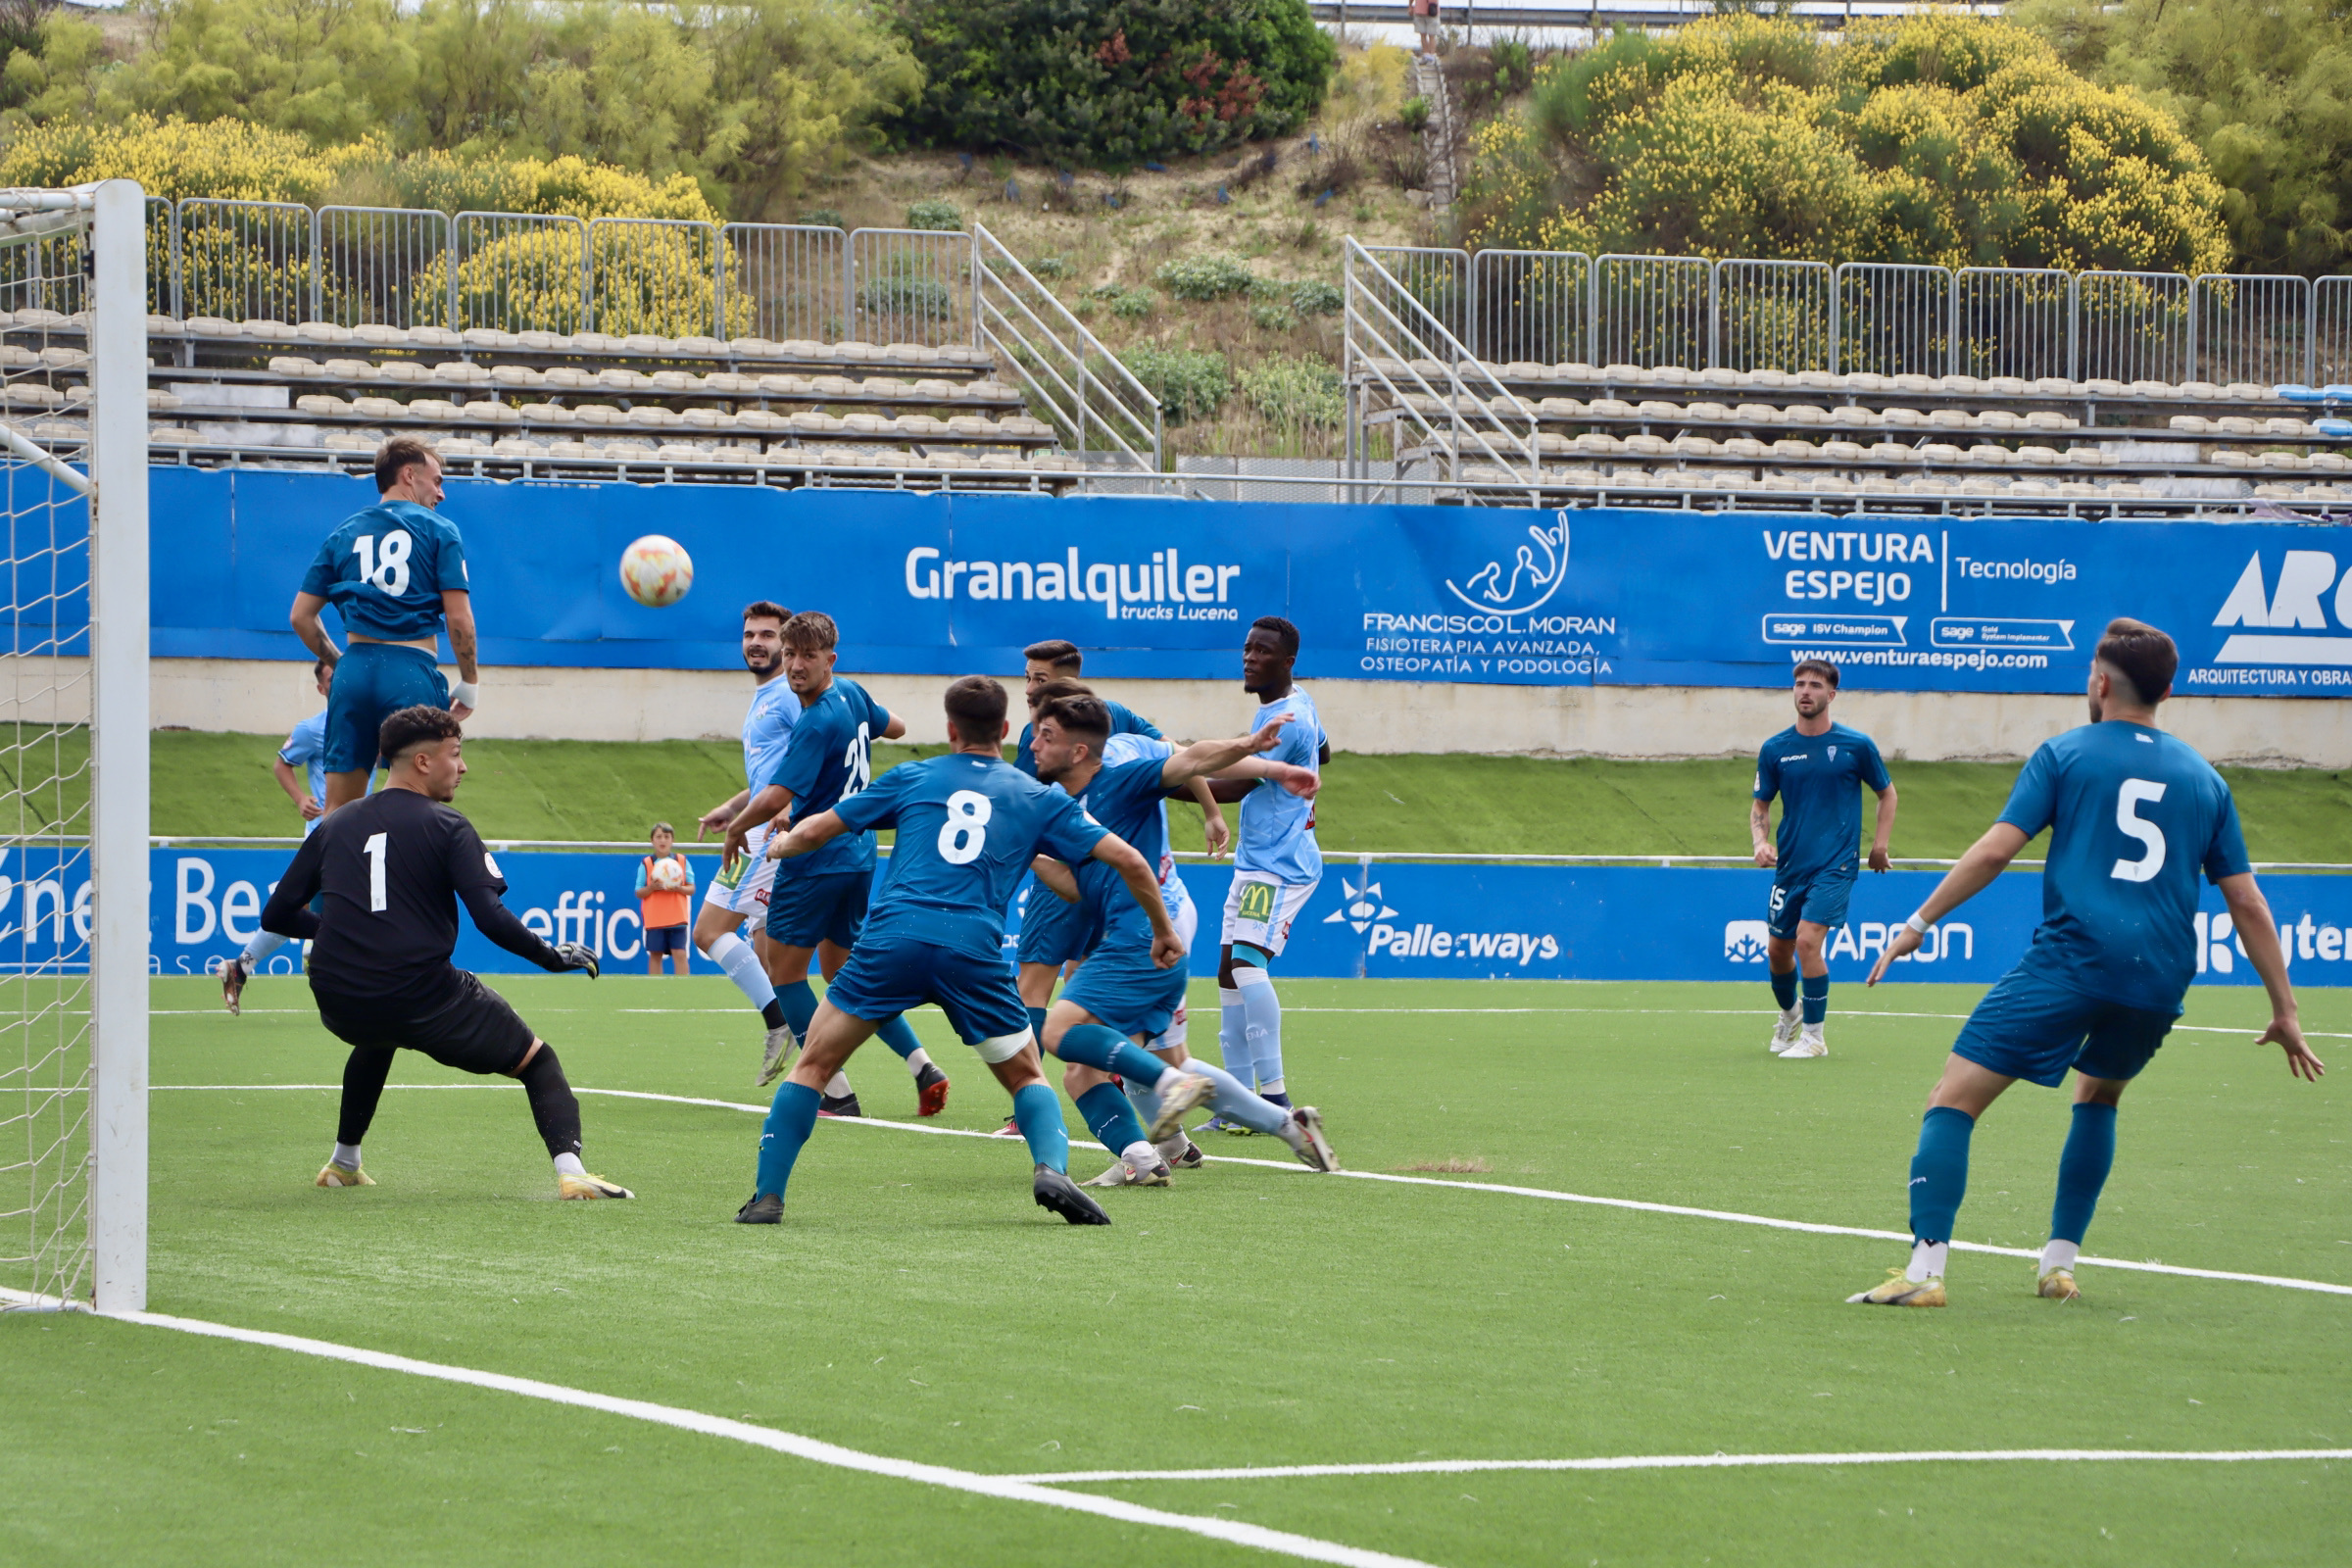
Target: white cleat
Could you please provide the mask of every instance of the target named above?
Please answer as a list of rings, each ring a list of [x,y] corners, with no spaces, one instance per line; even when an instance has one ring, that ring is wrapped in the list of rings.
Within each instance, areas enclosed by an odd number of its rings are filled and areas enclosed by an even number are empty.
[[[1341,1167],[1325,1134],[1319,1110],[1312,1106],[1299,1106],[1293,1110],[1291,1119],[1281,1131],[1281,1135],[1301,1161],[1312,1169],[1325,1172],[1338,1171]]]
[[[1121,1157],[1102,1173],[1081,1185],[1092,1188],[1113,1188],[1127,1186],[1169,1186],[1171,1182],[1170,1167],[1163,1161],[1155,1161],[1150,1168],[1138,1171]]]
[[[1154,1143],[1170,1138],[1180,1131],[1183,1119],[1197,1108],[1210,1101],[1215,1093],[1215,1084],[1207,1076],[1177,1070],[1160,1079],[1160,1110],[1146,1135]]]
[[[1768,1048],[1775,1055],[1784,1053],[1798,1042],[1801,1025],[1801,1008],[1789,1008],[1780,1013]]]
[[[1828,1053],[1823,1025],[1806,1025],[1801,1031],[1795,1044],[1778,1054],[1782,1059],[1806,1059],[1826,1056]]]
[[[760,1071],[756,1081],[756,1087],[764,1088],[775,1082],[788,1068],[800,1043],[787,1023],[767,1031]]]

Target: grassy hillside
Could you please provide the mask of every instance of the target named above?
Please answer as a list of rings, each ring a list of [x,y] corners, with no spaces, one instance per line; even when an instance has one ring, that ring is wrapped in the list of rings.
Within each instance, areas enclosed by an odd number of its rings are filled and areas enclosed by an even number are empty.
[[[1334,858],[1362,852],[1744,855],[1750,767],[1740,760],[1639,762],[1417,755],[1341,756],[1328,768],[1319,815],[1321,843]],[[683,827],[740,786],[740,750],[731,742],[636,744],[480,740],[468,744],[469,772],[459,801],[488,838],[635,840],[659,817]],[[167,835],[289,835],[298,821],[268,770],[275,737],[166,732],[155,735],[153,829]],[[2258,859],[2352,862],[2352,772],[2230,770],[2252,852]],[[2017,769],[2012,764],[1904,763],[1894,773],[1901,800],[1894,844],[1899,856],[1951,857],[1963,850],[1996,814]],[[877,766],[937,749],[877,747]],[[1176,826],[1178,849],[1199,846],[1181,811]]]

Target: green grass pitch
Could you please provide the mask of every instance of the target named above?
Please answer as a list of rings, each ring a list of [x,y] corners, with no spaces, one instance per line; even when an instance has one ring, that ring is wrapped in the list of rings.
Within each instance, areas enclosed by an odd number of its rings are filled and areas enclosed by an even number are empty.
[[[738,1229],[759,1121],[729,1108],[584,1094],[589,1166],[638,1188],[636,1203],[559,1204],[518,1088],[399,1088],[477,1082],[404,1055],[367,1147],[374,1190],[317,1191],[336,1097],[340,1064],[296,981],[260,980],[232,1021],[208,981],[159,981],[153,1063],[153,1310],[625,1396],[982,1475],[1601,1456],[2042,1448],[2229,1450],[2352,1447],[2351,1297],[2084,1265],[2082,1302],[2035,1300],[2026,1260],[1956,1252],[1946,1311],[1870,1310],[1841,1302],[1903,1256],[1901,1244],[1448,1187],[1214,1163],[1166,1190],[1106,1193],[1113,1228],[1069,1229],[1032,1206],[1018,1144],[824,1123],[802,1159],[782,1229]],[[855,1472],[628,1418],[81,1315],[0,1313],[0,1560],[156,1563],[1242,1564],[1278,1558],[1200,1536]],[[1916,1116],[1973,988],[1838,989],[1826,1060],[1774,1060],[1763,986],[1291,981],[1282,984],[1291,1084],[1322,1107],[1350,1169],[1558,1191],[1898,1231]],[[2339,1461],[2020,1461],[1698,1470],[1538,1471],[1102,1483],[1071,1489],[1441,1565],[2341,1563],[2352,1514],[2352,1468]],[[2339,1076],[2303,1086],[2252,1039],[2260,992],[2197,991],[2182,1029],[2125,1102],[2119,1155],[2088,1253],[2352,1285],[2352,1153]],[[759,1032],[723,980],[500,980],[583,1087],[751,1103]],[[1962,1239],[2031,1249],[2042,1240],[2066,1099],[2017,1088],[1979,1132]],[[929,1009],[916,1027],[956,1080],[946,1127],[994,1127],[1005,1098]],[[871,1046],[851,1066],[869,1111],[911,1120],[912,1092],[898,1061]],[[2352,1072],[2352,994],[2305,996],[2320,1054]],[[1273,1158],[1271,1140],[1217,1140],[1210,1154]],[[1196,1029],[1213,1031],[1214,995],[1196,988]],[[1080,1134],[1075,1174],[1103,1161]]]

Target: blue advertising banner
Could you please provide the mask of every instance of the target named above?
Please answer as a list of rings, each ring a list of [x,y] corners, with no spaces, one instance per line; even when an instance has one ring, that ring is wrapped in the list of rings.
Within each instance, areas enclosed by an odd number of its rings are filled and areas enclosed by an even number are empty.
[[[1018,671],[1023,645],[1063,636],[1087,648],[1089,671],[1113,678],[1231,678],[1250,620],[1281,613],[1302,629],[1302,677],[1497,683],[1782,686],[1793,662],[1816,653],[1838,661],[1850,688],[2073,693],[2105,621],[2126,613],[2165,626],[2182,645],[2180,692],[2251,695],[2352,696],[2352,545],[2299,524],[1919,518],[1184,502],[1161,500],[454,480],[443,510],[465,532],[486,664],[733,668],[742,604],[756,598],[828,610],[845,629],[845,669],[938,674]],[[304,567],[340,518],[374,499],[371,483],[328,474],[162,467],[155,470],[154,650],[159,657],[302,658],[285,616]],[[697,562],[697,588],[679,607],[648,611],[622,594],[614,568],[623,546],[647,532],[676,537]],[[20,591],[20,618],[48,613]]]
[[[1277,971],[1291,976],[1618,980],[1762,980],[1769,873],[1757,870],[1334,863],[1295,923]],[[289,852],[163,848],[152,851],[151,921],[157,973],[209,973],[252,937],[269,891],[291,858]],[[507,902],[526,925],[552,941],[580,940],[620,969],[643,960],[643,934],[632,890],[634,854],[513,853],[500,859],[512,887]],[[2039,874],[2008,873],[1937,930],[1932,944],[1895,972],[1903,980],[1988,983],[2017,960],[2040,916]],[[2281,876],[2263,880],[2299,984],[2352,984],[2352,877]],[[38,964],[88,922],[87,861],[18,868],[16,882],[0,881],[0,938],[11,939],[6,956]],[[1846,924],[1833,932],[1827,955],[1839,982],[1860,981],[1891,933],[1936,883],[1936,872],[1897,872],[1861,878]],[[2207,888],[2197,922],[2204,983],[2258,985],[2215,891]],[[1191,962],[1196,977],[1215,975],[1218,917],[1232,871],[1225,865],[1187,865],[1181,871],[1202,916]],[[531,971],[463,921],[455,962],[485,973]],[[701,888],[717,869],[715,856],[689,857]],[[265,972],[293,973],[293,955],[281,951]]]

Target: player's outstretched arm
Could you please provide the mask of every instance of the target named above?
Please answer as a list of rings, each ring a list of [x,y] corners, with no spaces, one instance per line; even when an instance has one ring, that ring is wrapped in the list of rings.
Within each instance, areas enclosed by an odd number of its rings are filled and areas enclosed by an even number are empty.
[[[847,830],[847,824],[837,811],[826,810],[796,824],[789,833],[771,837],[766,848],[766,858],[773,859],[791,858],[808,853]]]
[[[325,837],[323,831],[307,837],[283,876],[272,891],[260,918],[263,929],[291,939],[311,940],[318,933],[319,917],[310,906],[319,891]]]
[[[1170,919],[1156,878],[1140,852],[1115,835],[1105,834],[1094,847],[1091,858],[1109,865],[1118,872],[1129,893],[1150,919],[1154,933],[1152,956],[1156,966],[1167,969],[1183,959],[1187,950]]]
[[[1283,712],[1250,735],[1222,740],[1197,742],[1172,754],[1163,763],[1162,784],[1171,789],[1184,786],[1193,780],[1226,772],[1244,760],[1270,750],[1280,742],[1282,728],[1296,716]]]
[[[1040,855],[1033,858],[1032,869],[1039,883],[1049,889],[1063,902],[1073,904],[1080,902],[1081,894],[1074,873],[1067,864],[1050,856]]]
[[[1270,781],[1302,799],[1313,799],[1319,791],[1320,774],[1314,770],[1261,757],[1250,757],[1222,770],[1214,784],[1241,780],[1246,789],[1261,781]]]
[[[713,832],[722,833],[750,800],[751,792],[748,788],[738,792],[720,805],[702,814],[697,821],[697,842]]]
[[[1876,872],[1886,872],[1890,867],[1890,838],[1897,808],[1897,791],[1891,783],[1877,793],[1877,809],[1874,836],[1868,858],[1869,868]]]
[[[2276,1043],[2285,1051],[2290,1073],[2315,1082],[2325,1073],[2324,1065],[2308,1048],[2299,1026],[2299,1011],[2289,979],[2287,962],[2271,909],[2251,871],[2222,878],[2218,885],[2230,913],[2238,939],[2266,988],[2272,1007],[2273,1019],[2257,1043]]]
[[[551,945],[529,929],[504,904],[496,888],[484,883],[467,883],[457,889],[476,929],[491,942],[552,973],[584,968],[594,979],[602,969],[591,949],[574,942]]]
[[[339,660],[340,652],[325,631],[320,619],[320,612],[328,602],[324,597],[307,592],[297,592],[288,616],[290,624],[306,647],[331,666]]]
[[[1898,926],[1865,983],[1871,987],[1879,983],[1892,962],[1920,948],[1925,930],[1982,891],[2008,866],[2029,840],[2029,836],[2009,822],[1996,822],[1970,848],[1905,924]]]

